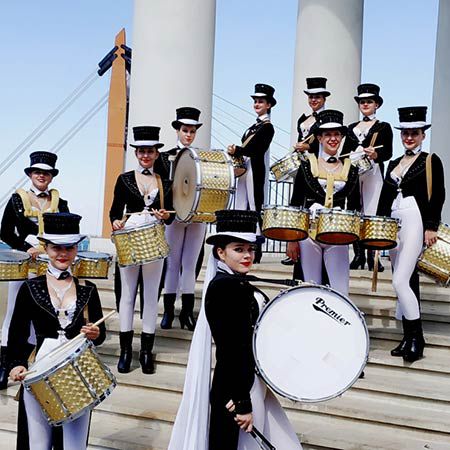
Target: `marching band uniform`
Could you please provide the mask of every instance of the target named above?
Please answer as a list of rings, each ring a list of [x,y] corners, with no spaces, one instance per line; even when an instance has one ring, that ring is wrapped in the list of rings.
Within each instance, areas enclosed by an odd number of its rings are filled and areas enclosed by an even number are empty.
[[[30,249],[34,248],[38,249],[40,245],[36,235],[43,232],[42,225],[42,213],[47,212],[68,212],[67,202],[59,197],[59,192],[55,189],[40,191],[32,182],[29,190],[18,189],[11,197],[5,208],[1,224],[0,238],[13,249],[26,252]],[[19,281],[9,282],[8,291],[7,309],[2,328],[2,341],[0,365],[0,389],[5,389],[7,385],[9,368],[8,363],[8,351],[7,347],[9,327],[18,291],[23,282]],[[55,167],[58,155],[45,151],[37,151],[30,154],[30,166],[23,170],[30,178],[33,171],[44,171],[50,173],[54,178],[59,172]],[[31,329],[31,335],[27,334],[31,344],[34,348],[35,342],[34,333]]]
[[[186,223],[175,221],[166,229],[166,237],[171,250],[166,262],[166,266],[164,278],[164,315],[160,325],[162,329],[171,329],[174,316],[174,307],[178,290],[181,294],[182,308],[179,316],[181,328],[187,327],[192,332],[195,326],[193,311],[195,298],[196,264],[203,245],[206,232],[206,223]],[[199,122],[200,110],[190,107],[183,107],[176,110],[177,119],[172,122],[172,126],[180,135],[182,126],[191,126],[198,130],[203,124]],[[177,146],[174,155],[168,158],[174,158],[185,147],[179,137]],[[172,152],[172,150],[162,155],[167,161],[166,154]],[[170,166],[174,163],[169,160]]]
[[[40,359],[52,350],[78,335],[82,327],[89,322],[94,322],[103,317],[100,300],[96,286],[89,282],[82,286],[71,274],[70,267],[66,271],[62,271],[52,265],[50,260],[47,274],[25,281],[19,289],[9,331],[8,345],[14,367],[21,366],[27,367],[27,336],[31,323],[36,331],[37,342],[36,347],[36,360]],[[87,448],[90,419],[90,411],[71,422],[55,428],[49,425],[38,402],[31,393],[22,389],[20,396],[17,441],[17,450],[49,450],[53,448],[52,443],[65,450],[81,450]],[[49,214],[44,214],[45,231],[41,239],[45,242],[67,246],[76,246],[85,236],[79,235],[79,226],[80,216],[68,213]],[[75,286],[74,300],[62,308],[48,286],[52,284],[51,279],[71,278]],[[93,341],[95,345],[100,345],[105,339],[105,324],[100,324],[98,338]],[[73,286],[72,281],[69,286]]]
[[[403,322],[404,337],[399,346],[390,352],[394,356],[402,356],[406,360],[411,362],[417,360],[423,355],[424,341],[420,316],[420,306],[418,294],[418,289],[412,289],[409,282],[412,276],[417,277],[416,262],[423,248],[425,230],[437,231],[440,222],[442,209],[445,198],[444,175],[442,162],[436,154],[431,154],[432,184],[432,192],[430,200],[428,199],[426,167],[428,154],[422,151],[422,144],[415,148],[406,150],[405,155],[391,161],[388,166],[380,198],[377,214],[396,218],[401,221],[401,227],[398,234],[398,246],[390,251],[393,273],[393,285],[398,298],[396,317]],[[400,126],[395,128],[402,130],[420,130],[424,131],[432,125],[426,123],[426,107],[407,107],[398,109],[399,113]]]
[[[255,373],[255,364],[252,348],[253,327],[267,298],[262,292],[245,280],[245,275],[234,272],[223,262],[218,260],[216,249],[232,242],[256,243],[256,226],[260,216],[254,211],[228,210],[217,212],[217,233],[207,239],[207,243],[214,245],[208,264],[203,291],[202,307],[192,341],[182,401],[177,414],[168,450],[256,450],[261,448],[248,434],[241,430],[225,407],[231,398],[236,406],[235,413],[240,414],[252,413],[254,424],[276,448],[287,450],[298,450],[302,448],[292,427],[277,399]],[[211,334],[216,345],[216,362],[210,395],[211,357]]]
[[[379,121],[374,114],[372,115],[364,115],[362,120],[349,125],[342,153],[347,154],[351,152],[350,158],[354,160],[358,159],[365,155],[364,148],[382,145],[383,147],[376,150],[377,155],[376,159],[372,160],[372,168],[359,176],[361,196],[361,208],[363,215],[375,215],[377,208],[383,182],[384,162],[392,158],[392,147],[393,135],[390,123]],[[383,98],[379,95],[380,87],[374,84],[367,83],[357,86],[358,95],[353,98],[358,103],[364,100],[372,100],[378,105],[377,110],[383,103]],[[351,269],[364,268],[365,260],[364,250],[362,250],[357,242],[352,246],[354,246],[355,257],[350,266]],[[373,251],[368,250],[368,258],[369,270],[372,270],[374,261]],[[379,272],[385,269],[379,265]]]
[[[158,289],[163,267],[163,258],[150,263],[136,266],[120,267],[121,289],[119,316],[120,320],[120,342],[121,352],[118,364],[118,370],[122,373],[129,373],[132,357],[132,351],[134,308],[139,273],[142,269],[144,291],[144,300],[142,316],[143,326],[141,337],[140,363],[144,373],[154,373],[154,367],[152,357],[158,309]],[[160,179],[160,186],[150,191],[149,187],[155,177],[153,169],[140,166],[139,170],[125,172],[119,176],[115,185],[113,202],[110,211],[110,219],[114,228],[114,221],[122,221],[124,210],[130,216],[123,226],[125,229],[156,222],[157,218],[147,213],[153,209],[160,210],[163,204],[167,210],[172,210],[172,196],[170,182],[160,178],[156,174],[156,186]],[[157,152],[164,144],[159,142],[159,127],[144,126],[133,128],[134,136],[134,142],[130,145],[135,148],[137,153],[140,148],[155,148]],[[171,223],[173,216],[163,221]]]
[[[320,169],[316,155],[310,154],[307,160],[303,160],[296,176],[290,205],[309,208],[313,211],[321,210],[326,203],[327,191],[327,177],[332,172],[334,179],[332,189],[332,205],[342,209],[359,210],[359,195],[358,172],[356,168],[351,165],[347,157],[342,164],[324,174]],[[325,264],[331,287],[348,296],[349,282],[348,251],[347,245],[330,245],[322,244],[309,237],[299,243],[301,264],[303,269],[305,281],[312,281],[322,284],[322,260]],[[346,127],[342,125],[343,114],[334,110],[326,110],[317,115],[318,125],[315,131],[316,135],[328,130],[338,130],[345,135]],[[318,156],[328,163],[334,162],[336,158],[327,154],[320,145]]]

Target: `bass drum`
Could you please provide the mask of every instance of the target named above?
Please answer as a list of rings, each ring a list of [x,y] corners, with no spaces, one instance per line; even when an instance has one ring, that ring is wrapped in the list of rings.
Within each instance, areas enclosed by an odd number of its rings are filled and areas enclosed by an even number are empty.
[[[256,364],[261,376],[269,387],[278,394],[293,401],[308,402],[318,402],[328,400],[341,395],[357,381],[367,362],[369,350],[369,334],[363,315],[348,298],[331,288],[312,284],[304,284],[283,292],[270,302],[262,312],[255,326],[253,341],[253,348]]]

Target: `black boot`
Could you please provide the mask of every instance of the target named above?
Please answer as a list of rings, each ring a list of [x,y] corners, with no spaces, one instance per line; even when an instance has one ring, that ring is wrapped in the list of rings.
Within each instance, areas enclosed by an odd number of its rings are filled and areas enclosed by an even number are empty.
[[[139,359],[141,366],[143,374],[152,374],[155,372],[152,351],[154,343],[155,334],[151,334],[143,332],[141,334],[141,347]]]
[[[164,294],[163,298],[164,306],[164,312],[163,317],[161,321],[160,327],[163,329],[172,329],[172,323],[174,319],[174,311],[176,298],[176,294]]]
[[[9,369],[10,369],[9,364],[7,357],[7,347],[3,346],[1,346],[0,351],[0,390],[3,390],[7,388],[8,383]]]
[[[367,257],[368,269],[371,271],[373,271],[374,267],[374,250],[369,250],[368,248],[367,253]],[[384,267],[381,263],[380,258],[378,261],[378,272],[382,272],[384,271]]]
[[[133,330],[125,332],[120,332],[119,336],[120,342],[120,348],[121,350],[117,367],[119,373],[129,373],[131,365],[132,359],[132,344],[134,332]]]
[[[425,344],[423,335],[421,319],[411,320],[405,320],[408,324],[409,332],[406,342],[403,357],[404,360],[408,362],[413,362],[423,357],[423,352]]]
[[[365,250],[360,246],[359,242],[355,242],[354,244],[353,242],[354,257],[350,264],[350,269],[353,270],[359,269],[363,270],[365,265],[366,260],[365,257]]]
[[[402,357],[404,354],[406,346],[407,338],[408,334],[409,336],[408,322],[402,315],[403,333],[404,335],[401,341],[398,346],[391,350],[391,356],[398,357]]]
[[[179,317],[180,323],[182,330],[186,326],[189,331],[194,331],[196,322],[193,315],[193,311],[195,299],[195,294],[182,294],[182,308]]]

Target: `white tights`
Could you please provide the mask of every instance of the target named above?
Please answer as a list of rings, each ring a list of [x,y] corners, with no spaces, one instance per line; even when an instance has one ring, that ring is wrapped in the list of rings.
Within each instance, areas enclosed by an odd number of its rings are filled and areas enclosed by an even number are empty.
[[[319,243],[311,238],[308,238],[300,242],[300,253],[301,263],[304,275],[305,282],[312,281],[321,285],[322,281],[322,259],[324,261],[331,287],[348,297],[349,285],[349,262],[348,245],[328,245]]]
[[[24,400],[27,417],[29,438],[29,446],[30,450],[51,450],[52,446],[52,428],[48,423],[37,400],[28,391],[24,390]],[[63,425],[63,446],[64,450],[82,450],[87,448],[87,441],[90,419],[90,412],[86,412],[85,414],[73,421]]]
[[[158,310],[158,290],[163,267],[163,259],[139,266],[121,267],[120,272],[122,286],[119,312],[120,324],[120,331],[124,332],[133,330],[134,310],[139,271],[139,268],[142,267],[144,290],[143,323],[143,332],[153,334],[155,333]]]
[[[170,252],[167,261],[167,265],[165,277],[164,292],[168,294],[176,293],[180,287],[181,293],[188,294],[194,293],[196,276],[195,275],[196,264],[203,244],[206,231],[206,223],[188,223],[174,222],[166,228],[166,238],[170,248]],[[179,285],[181,277],[181,285]]]
[[[423,248],[423,237],[424,233],[421,215],[414,197],[409,197],[403,198],[400,193],[394,204],[391,217],[401,219],[401,227],[398,234],[398,246],[390,251],[390,256],[393,270],[392,279],[393,286],[398,298],[396,317],[400,320],[403,316],[408,320],[414,320],[420,318],[420,309],[419,302],[409,284],[411,276],[416,266],[417,260]]]
[[[383,181],[380,168],[378,164],[374,164],[372,169],[359,176],[360,188],[362,205],[362,212],[366,215],[376,215],[379,199],[381,192]]]

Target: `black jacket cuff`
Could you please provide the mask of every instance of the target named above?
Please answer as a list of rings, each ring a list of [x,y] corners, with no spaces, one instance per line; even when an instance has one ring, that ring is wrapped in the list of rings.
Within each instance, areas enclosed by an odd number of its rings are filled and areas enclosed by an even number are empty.
[[[252,404],[250,399],[248,399],[244,400],[234,401],[235,407],[235,413],[241,415],[248,414],[252,412]]]

